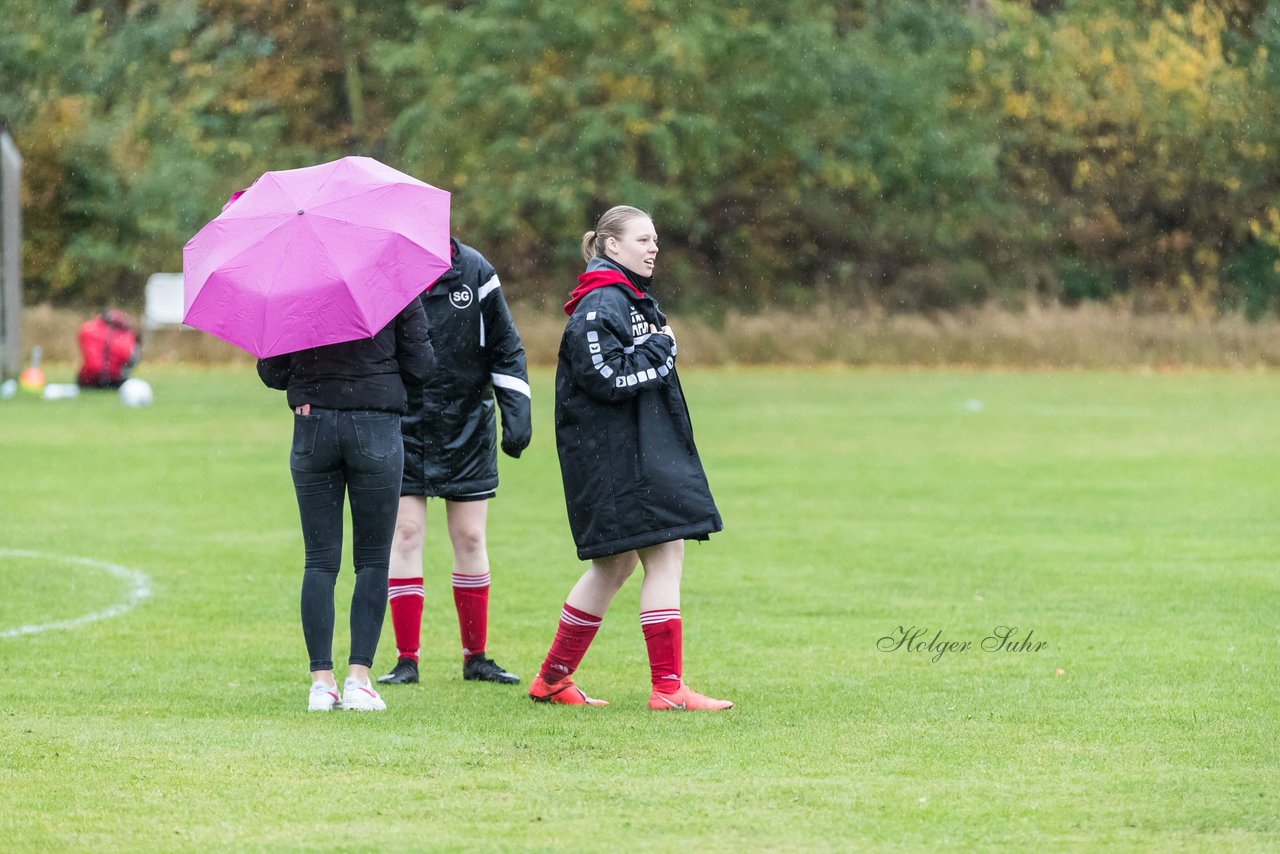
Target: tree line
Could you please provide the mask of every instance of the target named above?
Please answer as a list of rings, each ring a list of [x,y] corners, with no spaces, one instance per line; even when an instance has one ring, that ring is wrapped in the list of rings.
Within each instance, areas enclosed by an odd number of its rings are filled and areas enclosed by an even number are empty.
[[[182,246],[233,192],[263,172],[365,153],[453,192],[453,232],[491,257],[517,296],[560,297],[573,281],[580,235],[610,204],[631,203],[653,212],[662,243],[662,294],[687,304],[803,307],[837,302],[910,311],[1105,299],[1143,310],[1261,315],[1280,311],[1280,122],[1280,4],[1244,0],[894,0],[744,0],[714,4],[676,0],[360,2],[356,0],[5,0],[7,22],[0,31],[0,111],[24,156],[25,277],[28,301],[70,305],[129,302],[149,272],[179,268]]]

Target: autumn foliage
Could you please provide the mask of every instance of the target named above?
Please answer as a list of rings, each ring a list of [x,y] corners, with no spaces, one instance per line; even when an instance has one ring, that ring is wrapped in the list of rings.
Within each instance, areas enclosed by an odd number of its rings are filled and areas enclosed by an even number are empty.
[[[664,290],[688,305],[798,306],[840,303],[905,311],[1102,301],[1142,310],[1259,315],[1280,311],[1280,125],[1280,10],[1240,0],[1003,2],[759,0],[700,4],[667,0],[608,0],[587,4],[514,0],[360,3],[350,0],[177,0],[173,2],[6,0],[8,24],[0,33],[0,108],[25,157],[25,264],[29,300],[75,305],[137,300],[147,273],[179,268],[181,247],[233,191],[263,172],[363,152],[454,192],[454,231],[492,257],[517,296],[558,297],[576,271],[576,240],[605,207],[622,201],[652,210],[662,235]]]

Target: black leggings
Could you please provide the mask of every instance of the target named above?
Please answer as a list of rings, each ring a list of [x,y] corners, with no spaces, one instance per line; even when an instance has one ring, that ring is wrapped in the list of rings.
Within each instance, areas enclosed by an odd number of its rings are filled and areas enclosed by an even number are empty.
[[[403,456],[399,414],[385,412],[312,409],[310,415],[295,415],[290,466],[299,508],[305,551],[305,565],[301,595],[302,626],[312,671],[333,669],[334,588],[341,561],[344,495],[350,494],[353,541],[353,562],[356,578],[350,609],[351,664],[372,666],[386,609],[389,562],[402,478]]]

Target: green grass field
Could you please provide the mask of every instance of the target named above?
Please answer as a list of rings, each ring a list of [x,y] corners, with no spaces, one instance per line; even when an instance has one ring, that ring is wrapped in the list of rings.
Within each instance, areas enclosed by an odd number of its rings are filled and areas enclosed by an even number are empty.
[[[590,710],[534,706],[520,689],[462,682],[441,507],[431,506],[422,685],[386,690],[386,714],[306,713],[307,660],[296,615],[302,548],[287,466],[290,413],[248,368],[154,367],[142,371],[157,390],[153,407],[129,411],[108,393],[49,403],[25,396],[0,403],[0,850],[130,851],[212,849],[251,850],[1276,850],[1280,845],[1280,582],[1277,577],[1280,375],[821,371],[691,371],[683,380],[726,532],[688,550],[684,591],[686,678],[699,689],[738,703],[723,715],[648,713],[648,682],[634,580],[617,599],[580,672],[580,683],[612,705]],[[503,487],[491,510],[492,655],[529,680],[551,640],[561,602],[579,573],[564,515],[551,426],[550,374],[535,376],[535,443],[520,461],[502,460]],[[146,575],[150,595],[128,613],[69,629],[15,630],[103,611],[136,595],[111,564]],[[984,652],[982,641],[1003,625],[1044,648]],[[912,630],[970,647],[911,651],[888,640]],[[395,660],[389,619],[379,653],[379,673]],[[335,658],[345,659],[345,612],[341,607]],[[339,603],[350,593],[351,570],[344,566]]]

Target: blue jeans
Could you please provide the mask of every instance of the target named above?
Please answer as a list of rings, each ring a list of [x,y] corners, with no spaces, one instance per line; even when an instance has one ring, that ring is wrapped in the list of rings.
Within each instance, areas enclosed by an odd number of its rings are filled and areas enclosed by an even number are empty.
[[[342,553],[344,496],[350,494],[355,582],[350,609],[351,664],[372,666],[386,609],[390,552],[398,506],[403,464],[399,414],[389,412],[311,409],[311,415],[295,415],[290,466],[299,508],[305,551],[305,565],[301,595],[302,626],[312,671],[333,669],[334,589]]]

